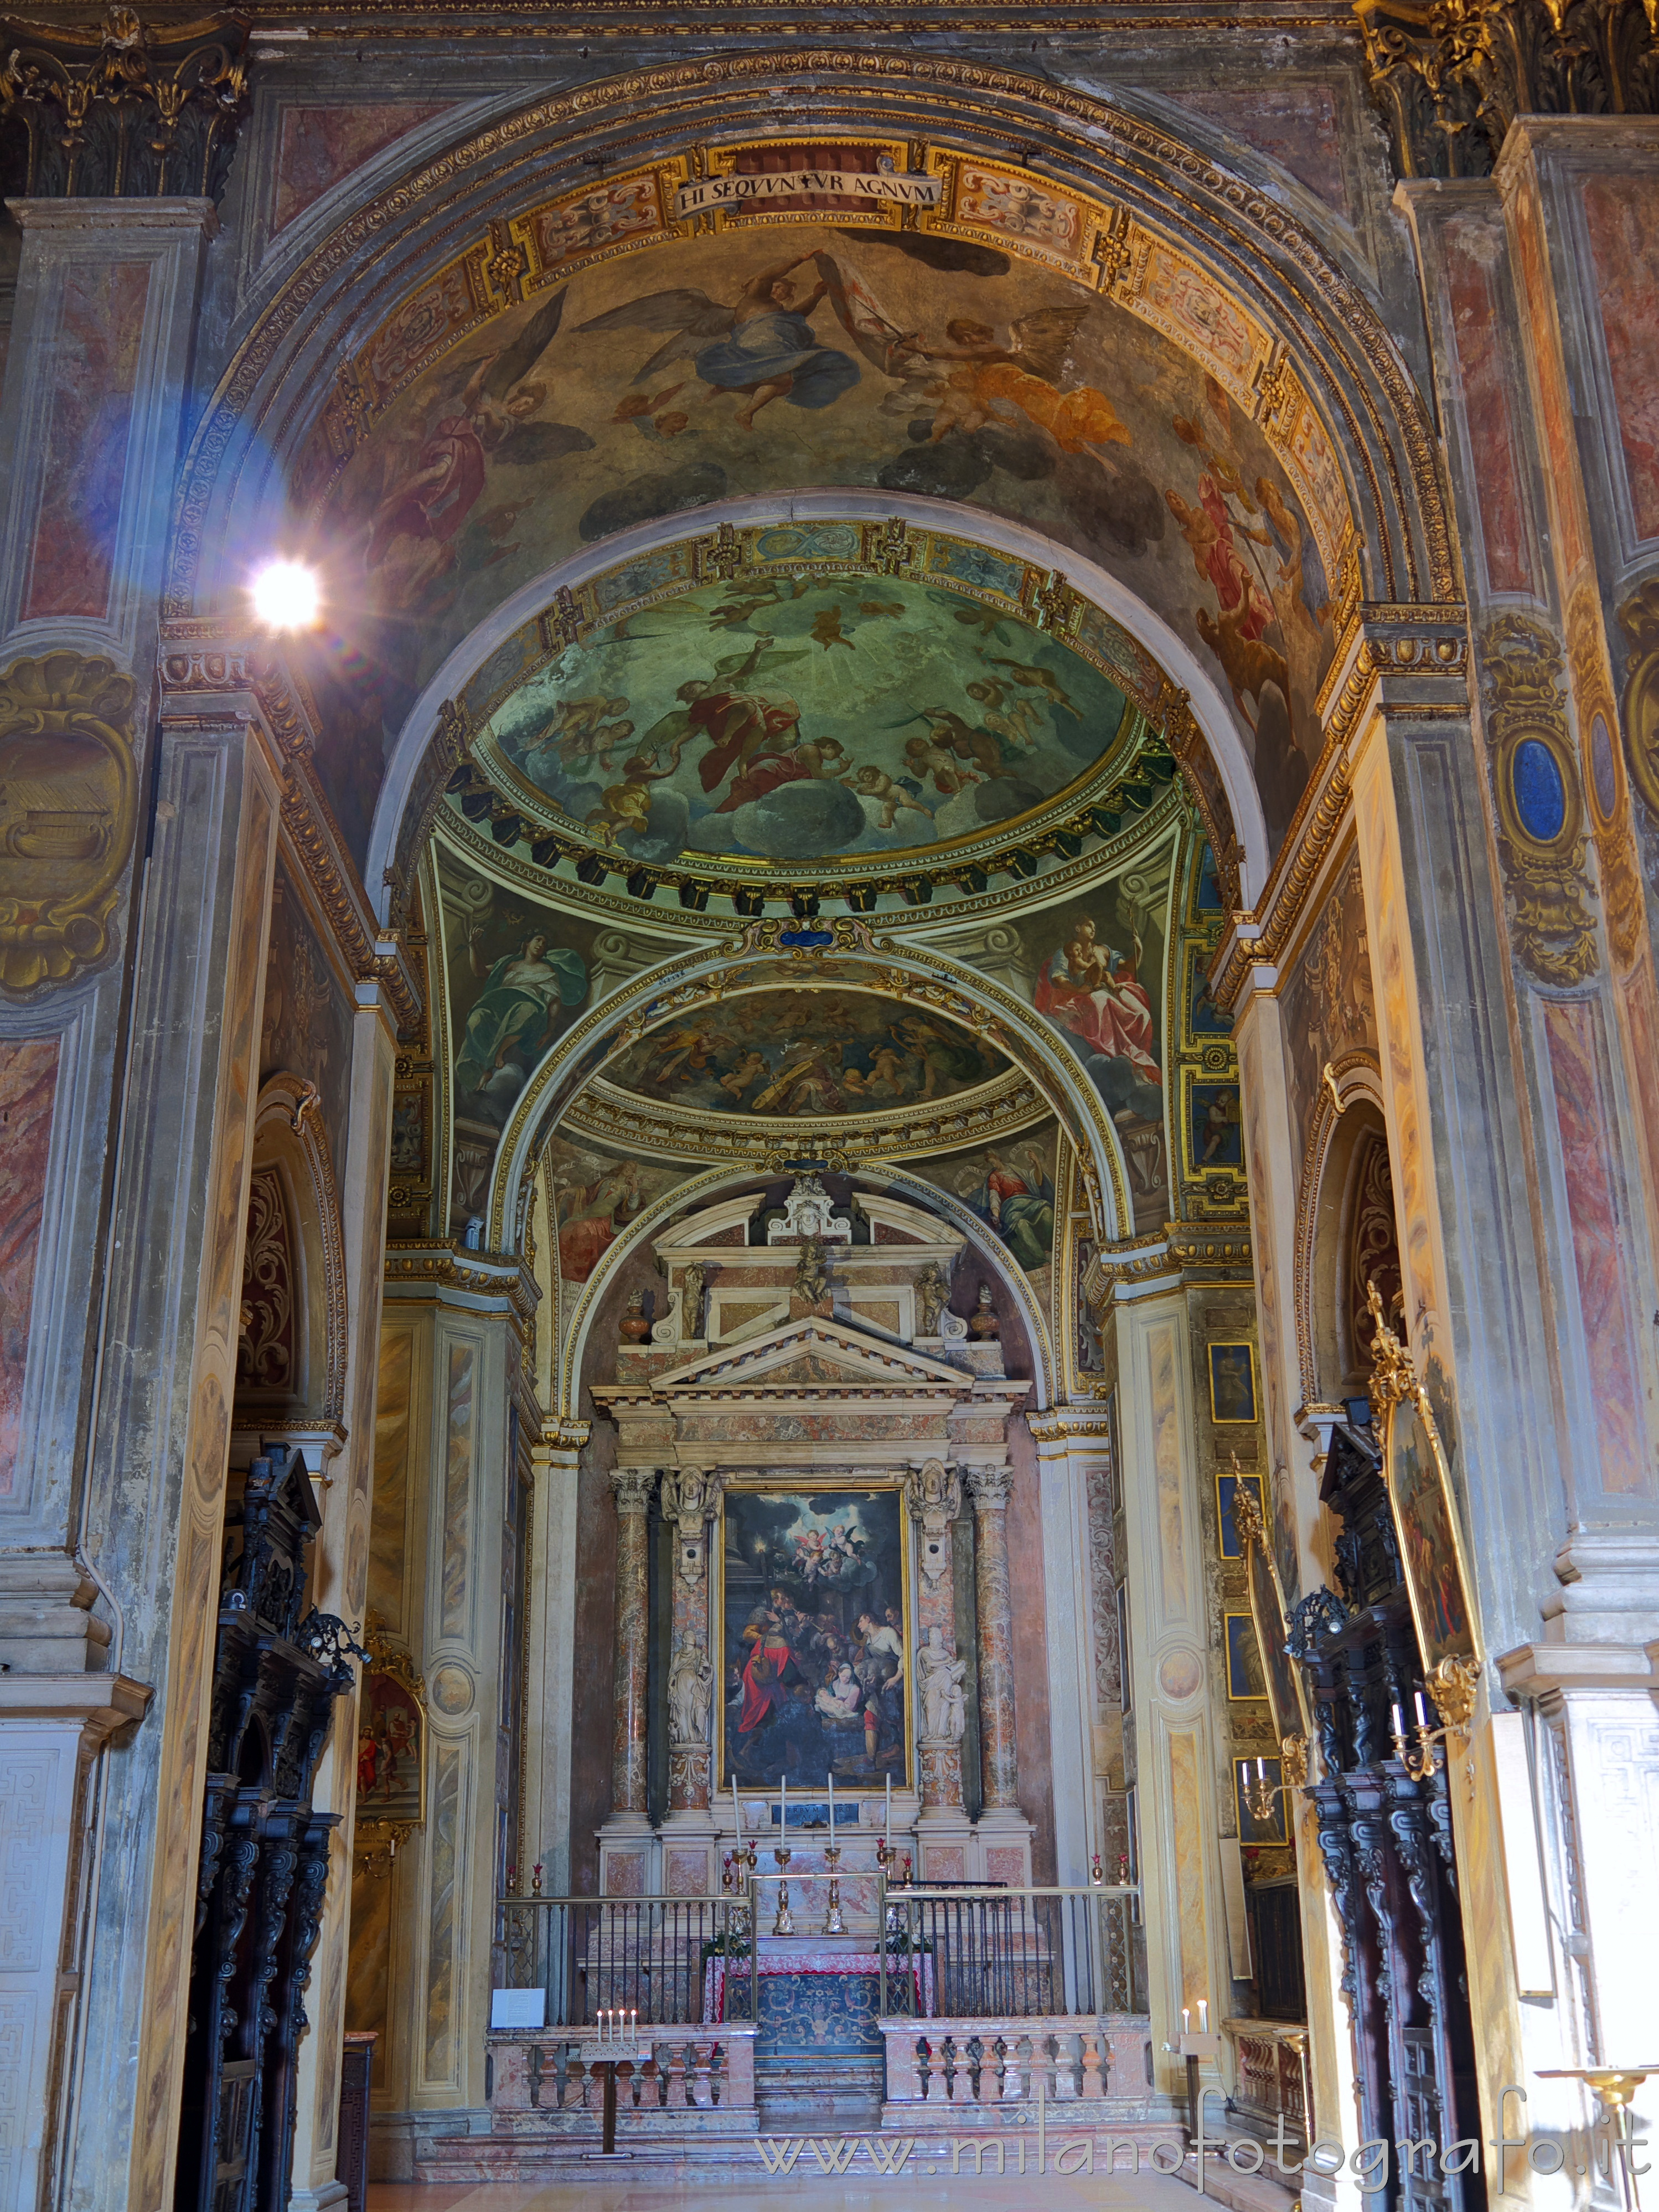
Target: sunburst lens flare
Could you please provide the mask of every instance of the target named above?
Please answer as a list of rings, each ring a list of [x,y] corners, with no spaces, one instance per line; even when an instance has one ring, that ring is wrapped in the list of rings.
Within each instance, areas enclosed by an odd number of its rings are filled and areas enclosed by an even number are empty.
[[[313,627],[319,619],[320,605],[319,580],[314,571],[301,562],[276,559],[266,564],[253,577],[250,588],[254,611],[260,623],[272,631],[298,631]]]

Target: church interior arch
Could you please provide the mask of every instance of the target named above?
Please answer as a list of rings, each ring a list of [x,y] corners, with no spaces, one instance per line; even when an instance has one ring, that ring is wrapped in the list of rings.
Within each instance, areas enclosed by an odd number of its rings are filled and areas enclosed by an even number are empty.
[[[1444,28],[1381,0],[1346,18],[1206,25],[1018,40],[986,7],[838,46],[790,4],[660,40],[610,1],[392,24],[356,0],[298,27],[261,0],[213,26],[25,27],[45,56],[4,76],[0,157],[21,245],[0,389],[9,526],[0,573],[0,1124],[7,1131],[0,1386],[0,1740],[18,1674],[111,1668],[107,1705],[19,1693],[100,1808],[52,1879],[76,1974],[40,1988],[66,2040],[24,2085],[47,2194],[226,2212],[329,2212],[360,2138],[377,2180],[584,2184],[593,2144],[732,2179],[757,2141],[830,2113],[884,2143],[910,2116],[995,2142],[1062,2100],[1097,2155],[1171,2150],[1218,2108],[1231,2137],[1487,2136],[1507,2081],[1556,2081],[1640,2014],[1578,1918],[1601,1832],[1586,1745],[1648,1696],[1653,1644],[1654,1145],[1639,1111],[1659,1018],[1650,903],[1654,392],[1629,305],[1652,292],[1651,127],[1579,82],[1495,88],[1419,58]],[[1483,2174],[1389,2182],[1389,2212],[1473,2212]],[[88,1310],[86,1372],[28,1317],[34,1282]],[[1539,2092],[1557,2139],[1589,2143],[1583,2087]],[[316,593],[315,617],[270,611],[273,559]],[[622,2075],[593,2032],[644,2007]],[[1620,101],[1659,80],[1607,47]],[[144,2118],[107,2160],[96,2112]]]

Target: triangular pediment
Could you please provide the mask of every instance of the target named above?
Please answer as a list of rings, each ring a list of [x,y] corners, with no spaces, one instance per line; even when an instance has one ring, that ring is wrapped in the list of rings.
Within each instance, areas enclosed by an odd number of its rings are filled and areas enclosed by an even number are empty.
[[[779,1324],[765,1334],[726,1349],[714,1349],[652,1378],[653,1391],[787,1386],[901,1389],[946,1388],[961,1395],[972,1389],[973,1376],[923,1352],[861,1333],[824,1316],[808,1316]]]

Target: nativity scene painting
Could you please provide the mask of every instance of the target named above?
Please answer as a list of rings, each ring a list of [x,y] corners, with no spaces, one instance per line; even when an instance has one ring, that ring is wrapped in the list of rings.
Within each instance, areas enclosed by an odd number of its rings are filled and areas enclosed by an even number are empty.
[[[467,335],[405,385],[351,456],[317,518],[364,619],[352,662],[313,670],[338,735],[325,768],[349,842],[362,843],[387,742],[445,655],[503,597],[586,547],[652,520],[788,487],[837,483],[969,502],[1034,526],[1114,572],[1186,641],[1239,721],[1275,842],[1291,819],[1320,744],[1315,698],[1333,652],[1332,582],[1288,478],[1253,419],[1198,362],[1143,320],[1066,276],[984,245],[910,230],[849,230],[804,221],[621,247]],[[586,823],[662,851],[682,823],[696,849],[822,854],[933,842],[980,820],[1010,779],[1050,789],[1110,740],[1097,696],[1059,674],[1056,653],[988,652],[977,700],[941,691],[927,658],[899,688],[891,717],[865,714],[917,635],[914,588],[806,589],[746,611],[740,578],[678,617],[641,620],[637,635],[600,639],[509,732],[526,774]]]
[[[906,1596],[903,1523],[897,1489],[802,1492],[732,1486],[724,1492],[721,1629],[723,1784],[822,1790],[829,1783],[866,1789],[908,1778],[910,1624]]]

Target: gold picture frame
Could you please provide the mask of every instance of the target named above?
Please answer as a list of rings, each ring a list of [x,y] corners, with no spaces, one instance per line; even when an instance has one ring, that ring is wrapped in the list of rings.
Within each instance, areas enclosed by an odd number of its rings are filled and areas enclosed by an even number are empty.
[[[1250,1492],[1241,1488],[1235,1494],[1234,1521],[1243,1546],[1250,1612],[1255,1627],[1275,1733],[1279,1738],[1311,1735],[1312,1718],[1301,1670],[1291,1659],[1285,1648],[1289,1629],[1283,1591],[1261,1509]]]
[[[423,1684],[408,1654],[388,1641],[381,1620],[371,1610],[363,1637],[369,1661],[363,1669],[358,1698],[356,1764],[357,1783],[356,1836],[360,1847],[389,1835],[398,1840],[424,1823],[427,1784],[428,1716]]]
[[[718,1789],[729,1792],[734,1776],[728,1739],[727,1678],[737,1653],[728,1624],[727,1523],[745,1499],[808,1499],[836,1494],[891,1501],[897,1520],[895,1563],[898,1568],[902,1660],[903,1737],[902,1772],[893,1778],[899,1787],[919,1786],[918,1723],[914,1672],[917,1638],[912,1534],[903,1504],[902,1485],[863,1476],[758,1478],[736,1474],[723,1486],[716,1522],[711,1605],[711,1636],[716,1659],[714,1759]],[[842,1774],[836,1786],[847,1800],[878,1790],[883,1784],[875,1778]],[[736,1775],[737,1787],[746,1796],[775,1793],[768,1777]],[[791,1798],[799,1789],[802,1802],[823,1793],[824,1782],[790,1778]]]
[[[1212,1340],[1206,1348],[1212,1425],[1217,1426],[1256,1426],[1260,1417],[1260,1398],[1255,1346],[1249,1339]]]
[[[1467,1727],[1481,1661],[1467,1554],[1447,1462],[1428,1396],[1410,1353],[1389,1328],[1376,1285],[1370,1283],[1367,1296],[1375,1325],[1371,1401],[1380,1430],[1382,1470],[1425,1680],[1444,1725]]]

